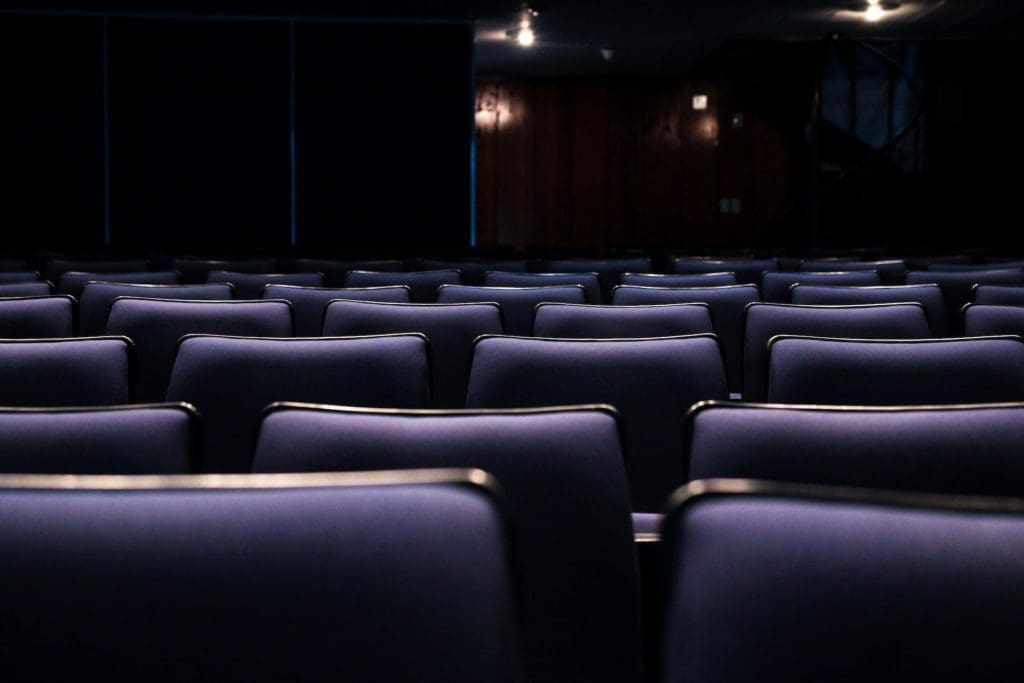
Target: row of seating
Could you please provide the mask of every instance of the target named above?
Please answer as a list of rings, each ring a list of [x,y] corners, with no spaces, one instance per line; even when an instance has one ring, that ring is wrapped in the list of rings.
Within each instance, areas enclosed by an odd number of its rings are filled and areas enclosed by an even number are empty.
[[[71,336],[77,328],[81,335],[124,334],[135,339],[141,324],[131,320],[138,308],[155,308],[158,316],[181,317],[186,310],[190,319],[162,331],[166,357],[178,337],[191,331],[274,336],[339,336],[417,331],[426,333],[434,341],[441,407],[460,407],[470,344],[475,337],[486,334],[574,338],[646,337],[714,333],[721,340],[731,392],[763,401],[763,354],[770,337],[779,334],[862,337],[918,338],[936,335],[944,325],[941,292],[933,285],[880,288],[814,287],[793,289],[803,303],[789,307],[760,303],[755,285],[708,288],[618,288],[624,302],[618,306],[556,305],[563,287],[488,290],[460,287],[442,288],[446,299],[472,306],[408,304],[407,288],[327,289],[272,285],[265,289],[266,302],[290,307],[291,324],[281,310],[278,326],[265,327],[263,332],[226,322],[255,309],[251,303],[215,304],[229,299],[229,285],[150,285],[90,283],[84,288],[81,307],[68,297],[0,299],[0,338],[42,338]],[[1006,304],[1024,304],[1024,288],[980,286],[976,290],[977,300],[999,302],[967,305],[964,314],[966,336],[1024,334],[1024,307]],[[856,316],[881,321],[875,330],[849,324]],[[165,383],[140,396],[145,400],[161,400]],[[133,299],[170,299],[165,305],[128,303]],[[208,303],[187,306],[174,300],[180,297]],[[920,311],[907,309],[908,300],[924,310],[923,325]]]
[[[729,398],[719,348],[712,334],[629,340],[544,339],[484,335],[473,343],[465,405],[473,409],[514,408],[605,403],[615,406],[626,424],[626,466],[635,510],[659,511],[669,493],[685,479],[681,461],[683,416],[696,402]],[[273,402],[287,400],[396,409],[430,408],[431,367],[428,340],[421,334],[323,338],[247,337],[188,334],[170,348],[165,391],[152,400],[194,404],[204,418],[202,472],[245,472],[251,467],[256,425],[262,411]],[[1018,337],[904,341],[812,339],[782,335],[772,340],[766,398],[775,402],[811,402],[823,404],[946,404],[1024,400],[1024,340]],[[125,405],[133,400],[132,384],[150,390],[137,371],[131,341],[123,337],[0,342],[0,404],[14,406]],[[142,328],[154,329],[161,323],[147,318]],[[163,378],[161,369],[147,380]]]
[[[42,678],[103,672],[106,677],[203,680],[334,677],[343,673],[379,680],[434,680],[641,681],[641,603],[614,411],[600,407],[508,412],[403,412],[280,404],[264,418],[260,433],[262,471],[321,472],[227,477],[132,477],[0,476],[0,522],[4,650],[9,671],[27,667]],[[659,680],[941,679],[951,673],[1005,681],[1021,662],[1016,640],[1024,618],[1018,602],[1024,499],[977,497],[977,474],[961,481],[978,449],[972,428],[1004,446],[980,466],[991,467],[1012,453],[1024,405],[910,410],[907,423],[887,411],[836,411],[827,424],[808,419],[794,432],[768,413],[789,408],[705,405],[692,416],[691,469],[716,448],[729,461],[735,444],[763,467],[772,459],[755,452],[759,431],[781,468],[833,473],[831,445],[848,433],[860,440],[838,457],[905,478],[933,444],[950,470],[936,482],[972,498],[741,479],[696,480],[676,494],[663,524],[658,655]],[[735,436],[736,411],[753,412],[755,425]],[[1011,491],[994,476],[981,490]]]

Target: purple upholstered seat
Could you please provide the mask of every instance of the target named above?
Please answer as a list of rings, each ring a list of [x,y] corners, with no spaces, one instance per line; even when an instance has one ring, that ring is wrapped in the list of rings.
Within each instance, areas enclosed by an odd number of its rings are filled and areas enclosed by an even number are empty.
[[[114,300],[120,297],[131,297],[153,299],[219,300],[229,300],[233,298],[234,288],[229,284],[168,285],[145,285],[121,283],[89,282],[84,287],[81,294],[79,327],[82,335],[95,335],[104,333]]]
[[[770,373],[767,397],[772,402],[862,405],[960,404],[1024,400],[1024,340],[1018,337],[987,337],[899,341],[860,339],[824,339],[780,336],[770,343]]]
[[[432,303],[438,301],[438,290],[443,285],[459,285],[461,281],[460,273],[456,270],[422,271],[410,272],[375,272],[354,270],[349,272],[344,285],[349,288],[360,288],[386,286],[407,286],[410,290],[411,301],[417,303]]]
[[[410,299],[410,291],[408,286],[387,286],[360,288],[337,288],[305,287],[289,285],[269,284],[263,291],[263,298],[289,301],[293,307],[295,317],[294,328],[294,335],[298,337],[307,337],[318,336],[322,334],[325,310],[329,302],[336,299],[398,303],[408,303]]]
[[[603,299],[601,284],[598,273],[594,272],[564,273],[542,273],[487,271],[484,276],[484,286],[493,287],[531,287],[569,285],[581,285],[586,293],[586,303],[599,304]]]
[[[714,333],[710,308],[705,304],[665,304],[630,306],[542,303],[537,306],[532,334],[537,337],[560,338],[642,338]]]
[[[96,474],[124,475],[145,474],[187,474],[197,463],[199,418],[190,406],[183,404],[153,404],[108,407],[50,408],[0,408],[0,473]]]
[[[776,303],[790,303],[790,288],[798,284],[838,285],[853,286],[868,286],[879,285],[881,281],[877,272],[872,270],[844,272],[781,272],[765,273],[761,289],[764,301]]]
[[[1024,404],[1010,404],[966,406],[842,407],[726,403],[708,402],[696,406],[688,417],[686,457],[690,479],[739,478],[899,490],[980,495],[1024,495],[1024,458],[1020,458],[1020,444],[1024,442]]]
[[[517,573],[523,596],[521,618],[527,680],[556,683],[572,680],[615,683],[641,680],[640,599],[620,432],[616,415],[608,407],[592,406],[511,411],[383,411],[280,403],[268,411],[261,421],[254,463],[255,472],[346,471],[416,467],[478,467],[492,473],[502,485],[514,523],[511,538],[518,555]]]
[[[244,273],[219,270],[212,270],[207,275],[207,283],[229,283],[234,286],[237,298],[254,300],[264,298],[264,289],[270,285],[289,285],[309,287],[319,287],[323,285],[323,275],[319,273]]]
[[[737,278],[734,272],[721,272],[719,273],[670,274],[634,273],[625,273],[621,276],[619,284],[626,286],[666,287],[709,287],[733,285],[737,285]]]
[[[0,406],[37,407],[108,405],[128,403],[132,399],[131,378],[134,361],[133,345],[129,339],[122,337],[90,337],[84,338],[40,339],[0,339]]]
[[[930,330],[924,308],[917,303],[850,306],[804,306],[762,303],[748,305],[744,338],[744,372],[743,399],[750,401],[764,401],[767,394],[768,364],[768,343],[776,335],[807,335],[837,337],[885,339],[921,339],[930,337]]]
[[[905,280],[907,269],[906,262],[899,260],[853,261],[845,259],[841,260],[805,260],[800,265],[800,270],[806,272],[825,272],[874,270],[878,273],[883,284],[896,285],[902,284]]]
[[[136,284],[175,285],[179,284],[179,274],[175,271],[149,271],[126,273],[105,273],[74,271],[69,271],[62,275],[56,287],[57,293],[69,294],[77,298],[81,295],[83,289],[88,282],[102,282]]]
[[[954,496],[912,496],[896,493],[725,480],[692,483],[665,524],[662,543],[667,552],[660,681],[864,681],[1013,680],[1024,663],[1018,635],[1024,630],[1024,594],[1019,586],[1024,570],[1024,502],[1017,499],[965,499]]]
[[[349,336],[406,333],[423,333],[430,341],[432,403],[434,407],[453,408],[464,407],[474,340],[481,335],[503,333],[502,309],[494,303],[442,304],[399,304],[343,300],[336,300],[327,305],[322,333],[326,336]]]
[[[494,483],[483,471],[442,471],[214,478],[203,477],[81,478],[68,482],[56,476],[0,477],[0,600],[4,607],[0,638],[7,678],[218,682],[227,681],[344,680],[389,683],[501,683],[518,679],[519,659],[514,634],[515,613],[506,525]]]
[[[742,369],[745,308],[750,304],[761,300],[758,285],[742,285],[693,288],[666,288],[625,286],[617,287],[613,293],[613,304],[618,305],[645,305],[675,303],[704,303],[709,306],[716,334],[721,341],[724,353],[730,392],[739,394],[742,387]]]
[[[263,273],[272,272],[276,266],[273,259],[232,260],[218,259],[186,258],[175,258],[172,262],[173,268],[179,272],[182,284],[199,284],[206,283],[209,272],[217,270],[245,273]]]
[[[1014,306],[969,304],[964,308],[965,334],[970,337],[1000,335],[1015,335],[1024,337],[1024,307]]]
[[[774,259],[750,259],[720,260],[686,257],[672,259],[672,274],[689,274],[730,272],[735,273],[738,283],[760,285],[764,273],[779,271],[778,262]]]
[[[605,403],[615,406],[623,416],[626,436],[626,466],[634,509],[638,511],[660,511],[669,492],[682,481],[681,458],[683,417],[692,404],[705,399],[726,398],[728,393],[720,348],[713,334],[683,337],[615,340],[558,340],[535,338],[483,337],[475,345],[467,402],[469,408],[510,408]]]
[[[529,287],[478,287],[445,285],[440,288],[438,294],[438,303],[469,303],[494,302],[500,305],[504,314],[505,330],[508,334],[527,336],[532,334],[535,309],[538,304],[545,302],[570,303],[584,304],[587,296],[581,284]]]
[[[1024,285],[1024,269],[992,269],[976,270],[972,269],[963,271],[910,271],[907,276],[907,284],[936,284],[941,288],[947,308],[947,317],[956,333],[960,333],[962,320],[960,313],[963,306],[970,302],[975,285],[997,284],[1002,285]]]
[[[395,408],[425,408],[429,406],[429,372],[427,340],[420,334],[348,338],[265,338],[188,335],[179,343],[167,391],[167,401],[184,401],[196,406],[203,418],[203,472],[245,472],[250,470],[257,421],[262,410],[272,402],[289,401]]]
[[[791,300],[794,305],[860,305],[867,304],[916,302],[924,307],[933,336],[949,336],[950,330],[943,295],[937,284],[909,285],[853,286],[836,286],[809,284],[795,284],[791,290]]]
[[[292,307],[287,301],[210,301],[149,299],[129,297],[119,297],[113,302],[107,324],[107,334],[123,334],[134,340],[138,355],[138,368],[135,397],[140,402],[157,402],[165,399],[176,347],[180,338],[188,334],[228,334],[246,336],[289,337],[292,333]]]
[[[60,338],[74,336],[75,300],[69,296],[48,296],[0,299],[0,339]]]

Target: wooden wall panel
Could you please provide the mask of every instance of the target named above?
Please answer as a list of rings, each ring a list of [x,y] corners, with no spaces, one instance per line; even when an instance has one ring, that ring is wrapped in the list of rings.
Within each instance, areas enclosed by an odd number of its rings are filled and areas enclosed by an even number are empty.
[[[723,118],[738,112],[733,104],[720,105],[719,87],[709,82],[680,83],[508,82],[480,82],[477,101],[478,177],[478,243],[483,246],[566,245],[602,249],[613,246],[696,248],[752,241],[760,228],[788,207],[790,186],[788,174],[792,140],[744,111],[743,128],[725,130]],[[741,214],[721,214],[719,201],[721,197],[742,199]],[[706,111],[693,111],[692,95],[708,94],[710,106]]]

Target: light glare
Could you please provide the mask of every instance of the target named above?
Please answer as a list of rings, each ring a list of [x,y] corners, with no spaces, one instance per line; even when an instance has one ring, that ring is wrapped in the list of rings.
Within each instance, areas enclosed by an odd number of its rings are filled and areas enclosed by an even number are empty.
[[[535,42],[536,37],[532,29],[528,27],[522,27],[517,36],[517,43],[522,47],[531,47]]]

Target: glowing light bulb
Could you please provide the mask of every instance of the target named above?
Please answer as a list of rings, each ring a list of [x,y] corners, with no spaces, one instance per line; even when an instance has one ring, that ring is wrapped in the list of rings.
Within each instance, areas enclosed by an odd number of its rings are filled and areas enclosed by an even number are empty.
[[[875,3],[871,3],[867,8],[865,12],[865,19],[870,22],[878,22],[884,17],[885,11],[881,6]]]
[[[522,47],[530,47],[535,44],[536,37],[532,29],[528,26],[524,26],[519,31],[516,38],[517,43]]]

